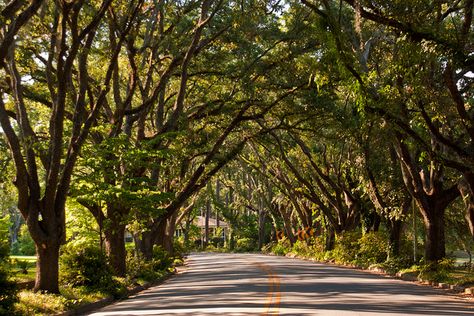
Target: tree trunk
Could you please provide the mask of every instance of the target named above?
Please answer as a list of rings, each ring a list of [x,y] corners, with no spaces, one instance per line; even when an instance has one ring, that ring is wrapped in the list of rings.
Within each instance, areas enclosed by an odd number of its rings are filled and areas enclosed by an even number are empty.
[[[259,212],[259,216],[258,221],[259,225],[258,238],[258,249],[261,250],[263,246],[264,242],[265,234],[265,226],[266,212],[260,209]]]
[[[424,222],[426,231],[425,248],[425,260],[435,262],[445,257],[445,235],[444,228],[445,224],[444,219],[444,209],[440,212],[432,212],[426,213],[426,217],[424,214]]]
[[[124,237],[125,231],[125,225],[117,223],[112,222],[105,230],[105,243],[106,253],[110,261],[112,267],[116,276],[124,277],[126,273],[126,254]]]
[[[234,250],[235,246],[235,241],[234,230],[231,228],[230,227],[228,232],[229,242],[229,250]]]
[[[335,245],[335,233],[333,229],[329,227],[325,229],[327,230],[326,239],[325,250],[328,251],[333,250]]]
[[[52,240],[50,241],[41,243],[40,245],[36,244],[36,251],[37,255],[36,270],[37,268],[34,290],[36,293],[37,291],[50,293],[59,294],[59,286],[58,282],[59,270],[59,240]]]
[[[173,242],[175,229],[176,225],[177,213],[174,213],[170,218],[166,220],[162,220],[158,228],[157,236],[156,240],[156,244],[160,246],[171,255],[172,255],[174,251]]]
[[[209,243],[210,238],[209,235],[210,235],[209,228],[209,222],[211,210],[210,200],[208,199],[206,203],[205,216],[205,237],[204,244],[206,247]]]
[[[186,221],[185,225],[184,234],[184,243],[186,246],[189,242],[189,233],[190,227],[192,223],[192,218],[193,217],[189,216]]]
[[[141,233],[141,236],[135,240],[137,249],[142,257],[147,261],[151,260],[153,256],[153,248],[154,240],[153,235],[150,230],[145,232]]]
[[[401,220],[396,220],[394,219],[389,221],[389,232],[390,230],[389,239],[389,257],[395,257],[399,256],[400,252],[400,243],[402,227],[403,223]]]
[[[466,172],[462,175],[464,176],[458,185],[459,190],[463,198],[466,207],[466,211],[465,218],[468,224],[472,236],[474,239],[474,174],[470,172]]]

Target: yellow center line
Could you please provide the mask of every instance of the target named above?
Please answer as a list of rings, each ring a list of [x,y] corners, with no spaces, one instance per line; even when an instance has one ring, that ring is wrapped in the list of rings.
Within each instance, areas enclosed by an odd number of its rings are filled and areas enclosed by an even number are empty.
[[[281,299],[280,284],[280,280],[279,276],[275,273],[271,267],[265,264],[261,263],[252,263],[256,266],[261,270],[268,274],[269,283],[269,289],[266,300],[265,307],[265,312],[261,313],[260,316],[275,315],[279,315],[279,307]]]

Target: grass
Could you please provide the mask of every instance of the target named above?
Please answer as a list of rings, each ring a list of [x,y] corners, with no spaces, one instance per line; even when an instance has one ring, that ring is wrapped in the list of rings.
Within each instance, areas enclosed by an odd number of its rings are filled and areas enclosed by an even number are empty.
[[[61,295],[35,293],[29,290],[26,290],[19,292],[19,301],[15,307],[17,312],[21,315],[48,315],[60,313],[80,306],[86,304],[91,303],[106,297],[107,295],[95,292],[93,293],[87,292],[87,290],[83,288],[79,288],[61,287]]]
[[[34,268],[32,268],[27,270],[28,271],[27,274],[21,273],[23,272],[19,269],[13,269],[12,272],[12,276],[13,274],[12,280],[19,283],[22,282],[34,281],[36,276],[36,269]]]
[[[447,283],[461,286],[470,287],[474,287],[474,271],[469,271],[465,269],[456,268],[455,270],[450,273],[448,279],[447,278]]]
[[[15,260],[19,260],[26,261],[34,263],[36,262],[37,258],[36,256],[23,256],[17,255],[14,255],[10,256],[10,259]]]
[[[35,264],[37,259],[36,256],[10,256],[12,264],[12,275],[13,275],[12,279],[17,282],[24,282],[33,281],[35,278],[36,268]],[[26,274],[24,272],[26,268]]]

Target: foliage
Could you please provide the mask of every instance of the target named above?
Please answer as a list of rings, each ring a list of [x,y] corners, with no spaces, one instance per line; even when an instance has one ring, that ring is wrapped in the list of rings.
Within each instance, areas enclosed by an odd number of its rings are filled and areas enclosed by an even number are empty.
[[[169,272],[173,270],[173,265],[181,262],[181,253],[179,247],[174,249],[178,251],[175,257],[171,257],[161,246],[153,246],[153,255],[152,259],[147,261],[140,257],[129,251],[127,254],[127,275],[131,280],[141,279],[147,281],[154,281],[161,278]],[[176,244],[181,245],[178,243],[174,243]]]
[[[18,299],[17,294],[18,291],[14,282],[10,280],[8,261],[9,251],[9,245],[8,240],[3,239],[3,240],[0,240],[0,315],[7,315],[11,314],[15,303]],[[3,238],[7,235],[2,235],[1,239]]]
[[[123,294],[124,289],[122,285],[114,279],[111,267],[107,264],[107,258],[103,252],[98,248],[92,246],[77,248],[71,246],[64,248],[61,256],[60,267],[60,275],[61,281],[69,286],[75,287],[82,286],[93,291],[102,291],[117,296]]]
[[[381,233],[377,232],[370,232],[363,235],[358,241],[359,251],[357,255],[357,261],[361,264],[366,267],[372,264],[384,262],[386,260],[388,252],[388,241],[386,236]]]
[[[16,255],[20,255],[31,256],[36,254],[36,251],[34,242],[30,234],[26,225],[22,225],[20,229],[20,230],[17,242],[13,245],[14,251],[12,249],[12,253]]]
[[[246,237],[248,238],[242,238],[238,239],[237,238],[235,251],[238,252],[249,252],[256,251],[257,249],[257,244],[255,240],[255,239],[250,238]]]
[[[165,270],[171,268],[172,262],[173,264],[173,259],[166,250],[164,250],[162,246],[155,245],[153,248],[153,253],[154,269],[159,270]]]
[[[383,270],[389,274],[393,275],[402,270],[405,269],[409,268],[413,263],[412,258],[400,256],[401,257],[393,257],[386,260],[386,261],[379,264],[371,265],[373,267],[377,266],[378,267],[382,268]]]
[[[450,258],[445,258],[436,262],[430,262],[419,265],[418,272],[419,270],[418,278],[424,280],[440,282],[445,281],[449,278],[449,274],[454,271],[454,266],[455,260]]]
[[[271,252],[276,255],[285,256],[290,250],[290,246],[288,241],[282,241],[272,244],[268,244],[271,245]]]
[[[306,241],[301,241],[299,240],[294,243],[292,249],[291,247],[291,252],[296,254],[302,257],[308,258],[314,256],[314,252],[312,248]]]
[[[73,198],[67,200],[66,211],[66,239],[69,247],[73,247],[78,249],[92,245],[99,245],[100,243],[99,228],[97,223],[91,213]]]
[[[332,259],[333,259],[338,263],[354,263],[357,257],[359,250],[359,244],[358,242],[361,235],[360,232],[344,232],[344,233],[336,237],[336,243],[334,248],[331,252]]]
[[[127,275],[131,280],[135,280],[154,281],[162,277],[166,273],[164,270],[156,269],[156,266],[161,264],[161,262],[158,263],[154,260],[146,261],[130,252],[127,255]]]
[[[15,311],[21,315],[50,315],[57,314],[82,305],[95,302],[106,297],[108,294],[97,292],[92,292],[83,288],[61,287],[61,295],[38,293],[28,290],[24,290],[19,293],[19,301],[15,306]]]

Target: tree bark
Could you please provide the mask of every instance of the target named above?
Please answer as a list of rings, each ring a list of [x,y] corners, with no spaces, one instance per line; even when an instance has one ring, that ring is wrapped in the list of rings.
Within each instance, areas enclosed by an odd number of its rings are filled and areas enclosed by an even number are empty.
[[[37,260],[36,265],[37,270],[34,291],[37,292],[37,291],[50,293],[59,294],[59,286],[58,282],[59,270],[59,241],[54,239],[36,245]]]
[[[426,232],[425,247],[425,260],[434,262],[440,260],[446,256],[445,247],[445,230],[444,209],[437,207],[433,207],[432,209],[423,211],[424,224]]]
[[[126,275],[126,253],[124,237],[125,231],[125,225],[113,221],[111,225],[105,230],[105,243],[106,253],[110,261],[110,263],[114,271],[115,275],[122,277]]]
[[[333,250],[335,245],[335,233],[333,229],[329,226],[326,229],[326,240],[325,249],[326,251]]]
[[[205,237],[204,244],[206,247],[209,243],[209,238],[210,240],[209,234],[210,236],[209,228],[209,224],[211,209],[210,200],[208,199],[206,203],[205,216]]]
[[[390,249],[389,252],[389,256],[397,257],[400,253],[400,244],[401,234],[403,222],[401,220],[397,220],[393,219],[395,220],[390,220],[389,225],[389,245]]]
[[[173,244],[174,234],[176,225],[177,213],[174,213],[169,219],[161,221],[158,227],[156,235],[157,236],[155,244],[162,247],[166,251],[171,255],[174,253],[174,249]]]
[[[443,166],[439,165],[436,161],[432,160],[428,166],[420,166],[410,152],[407,145],[403,141],[403,137],[398,134],[397,153],[400,160],[402,173],[404,182],[407,189],[415,200],[420,212],[423,217],[426,234],[425,243],[425,260],[435,262],[442,259],[445,255],[445,250],[444,215],[446,209],[460,194],[457,184],[452,185],[448,188],[444,188],[446,185],[444,178]]]
[[[463,173],[463,178],[458,185],[459,190],[463,198],[465,204],[466,210],[465,218],[468,224],[472,236],[474,239],[474,173],[468,172]]]
[[[153,256],[153,250],[154,240],[152,232],[148,231],[146,231],[141,233],[141,236],[138,236],[135,241],[136,242],[136,246],[141,256],[147,261],[151,260]]]
[[[265,233],[265,226],[266,216],[266,212],[261,209],[259,209],[258,215],[258,228],[259,226],[258,235],[258,248],[259,250],[262,249],[264,243]],[[260,206],[263,207],[263,205]]]

